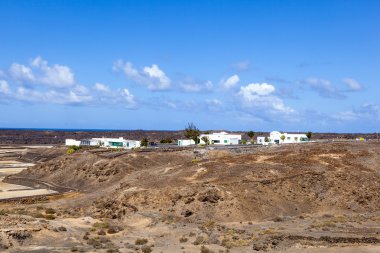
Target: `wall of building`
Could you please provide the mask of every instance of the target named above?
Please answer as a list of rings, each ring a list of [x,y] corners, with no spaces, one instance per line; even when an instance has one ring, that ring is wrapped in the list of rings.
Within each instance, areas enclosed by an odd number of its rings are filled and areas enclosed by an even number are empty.
[[[194,140],[186,139],[181,139],[183,140],[178,140],[178,146],[184,146],[195,145],[195,144]]]
[[[66,139],[65,141],[65,145],[70,146],[80,146],[80,141],[73,139]]]

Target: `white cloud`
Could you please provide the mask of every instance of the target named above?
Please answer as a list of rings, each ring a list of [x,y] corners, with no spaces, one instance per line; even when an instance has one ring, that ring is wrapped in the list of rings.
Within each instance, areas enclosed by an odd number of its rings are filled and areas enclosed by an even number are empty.
[[[12,78],[20,82],[33,82],[35,79],[32,69],[28,67],[21,64],[15,63],[13,63],[10,67],[9,71]]]
[[[235,87],[240,80],[239,76],[235,74],[236,75],[233,75],[226,79],[227,80],[222,79],[221,82],[222,86],[227,89],[229,89]]]
[[[362,89],[362,85],[355,80],[356,79],[350,78],[344,78],[343,81],[344,85],[345,83],[351,91],[358,91]]]
[[[126,62],[119,60],[114,63],[113,68],[114,71],[122,71],[126,76],[128,78],[138,83],[146,86],[150,90],[166,90],[170,88],[171,84],[171,80],[166,75],[159,67],[158,65],[154,64],[150,67],[147,66],[142,69],[142,71],[139,71],[132,66],[134,65],[130,62]]]
[[[38,56],[31,61],[31,66],[36,68],[41,72],[36,82],[59,88],[71,86],[75,84],[74,74],[69,67],[57,64],[52,65],[54,66],[49,66],[47,61]]]
[[[282,100],[273,94],[275,88],[273,85],[265,83],[260,84],[258,83],[251,83],[246,86],[242,86],[237,94],[241,102],[243,107],[246,108],[262,110],[263,111],[259,113],[265,113],[267,112],[272,113],[276,113],[280,112],[285,113],[291,113],[295,111],[291,108],[286,106]]]
[[[332,118],[341,121],[355,121],[359,120],[369,122],[376,120],[374,121],[380,121],[380,104],[372,103],[367,103],[351,110],[336,113],[336,114],[332,116]]]
[[[7,81],[3,80],[0,80],[0,93],[5,94],[9,94],[10,92],[10,87]]]
[[[213,111],[217,110],[222,109],[223,105],[223,102],[220,100],[215,98],[213,99],[208,99],[206,100],[207,108],[210,110],[215,110]]]
[[[108,92],[110,91],[109,87],[101,83],[97,83],[94,85],[94,89],[101,92]]]
[[[149,77],[153,79],[157,79],[159,81],[157,87],[154,86],[154,88],[162,89],[166,89],[170,87],[170,80],[162,70],[155,64],[153,64],[152,67],[144,67],[144,70],[143,70]],[[148,87],[149,89],[149,86]]]
[[[125,88],[123,89],[121,94],[124,99],[127,103],[126,107],[131,108],[135,107],[136,103],[134,97],[134,95],[127,89]]]
[[[37,84],[43,84],[49,86],[60,88],[69,87],[75,85],[74,75],[70,68],[66,66],[55,64],[53,66],[49,66],[47,61],[44,60],[39,56],[30,61],[29,67],[18,63],[13,63],[10,67],[9,72],[11,77],[15,80],[22,84],[26,85]]]
[[[261,83],[252,83],[242,87],[240,89],[240,93],[244,96],[249,99],[250,96],[257,95],[263,96],[268,95],[273,92],[275,91],[275,87],[272,85],[265,83],[259,84]]]
[[[331,98],[336,98],[340,99],[345,98],[345,95],[331,84],[332,83],[328,80],[317,78],[312,77],[307,79],[306,79],[305,83],[307,84],[322,97]]]
[[[179,86],[183,92],[196,92],[211,91],[213,87],[213,83],[211,81],[207,81],[203,83],[199,83],[194,81],[193,80],[189,78],[180,82],[179,81]]]
[[[55,104],[66,104],[70,105],[79,104],[89,104],[94,98],[90,95],[86,94],[82,94],[71,90],[66,92],[60,91],[51,90],[47,91],[39,91],[30,89],[23,87],[19,87],[14,95],[17,100],[24,102],[40,103]]]

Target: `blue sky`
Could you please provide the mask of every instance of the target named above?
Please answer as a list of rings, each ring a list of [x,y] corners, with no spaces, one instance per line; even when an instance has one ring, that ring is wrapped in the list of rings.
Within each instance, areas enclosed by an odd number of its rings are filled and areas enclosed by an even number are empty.
[[[139,129],[178,130],[193,122],[202,129],[249,130],[262,131],[377,132],[380,125],[380,28],[380,1],[295,1],[123,1],[11,1],[1,0],[0,5],[0,127],[45,128]]]

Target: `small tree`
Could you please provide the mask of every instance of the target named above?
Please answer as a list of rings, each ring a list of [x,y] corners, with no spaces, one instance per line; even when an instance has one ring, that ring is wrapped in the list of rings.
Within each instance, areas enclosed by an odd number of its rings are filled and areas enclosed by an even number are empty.
[[[254,139],[255,134],[256,133],[252,131],[248,131],[250,132],[247,132],[248,137],[251,139],[251,144],[252,142],[253,137]]]
[[[205,141],[205,145],[209,145],[210,143],[209,138],[207,136],[203,136],[201,139],[204,143]]]
[[[267,142],[271,141],[270,140],[269,137],[265,137],[264,141]]]
[[[284,141],[286,137],[284,136],[286,135],[281,135],[281,137],[280,137],[282,141]]]
[[[141,146],[143,147],[147,147],[149,142],[147,138],[146,137],[142,139],[140,143]]]
[[[172,140],[169,138],[164,139],[160,140],[160,143],[164,143],[162,144],[168,143],[172,143]]]
[[[306,135],[308,139],[310,141],[312,137],[312,132],[309,131],[309,133],[308,131]]]
[[[199,140],[200,130],[192,123],[188,123],[188,126],[185,128],[184,133],[185,137],[190,139],[194,140],[195,144],[198,144]]]

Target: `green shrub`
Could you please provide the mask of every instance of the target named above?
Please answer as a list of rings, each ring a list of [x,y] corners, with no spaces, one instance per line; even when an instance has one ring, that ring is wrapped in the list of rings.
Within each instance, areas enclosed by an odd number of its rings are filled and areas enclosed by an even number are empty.
[[[70,155],[71,154],[81,149],[81,147],[77,146],[70,146],[68,150],[67,149],[66,154]]]
[[[160,143],[164,144],[167,143],[172,143],[172,139],[168,138],[160,140]]]

